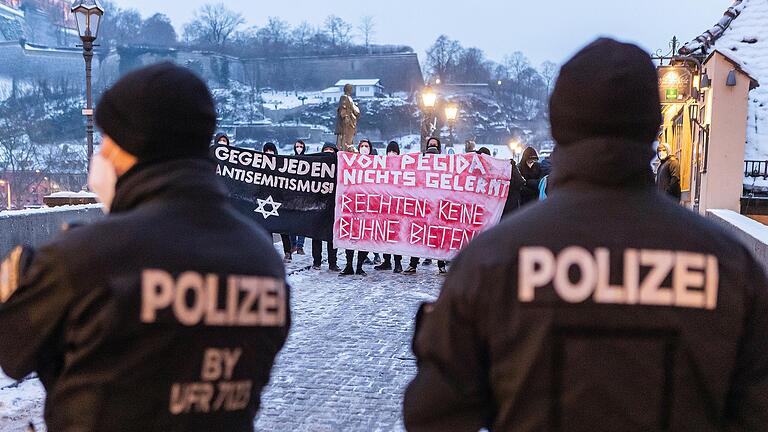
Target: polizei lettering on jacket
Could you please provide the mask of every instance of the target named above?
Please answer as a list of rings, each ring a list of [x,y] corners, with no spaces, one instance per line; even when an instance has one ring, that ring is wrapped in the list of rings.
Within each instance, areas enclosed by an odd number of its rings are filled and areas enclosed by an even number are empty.
[[[286,324],[286,290],[284,281],[270,277],[242,276],[229,275],[226,279],[226,288],[220,296],[220,277],[215,274],[202,274],[191,271],[185,272],[176,277],[163,270],[147,269],[142,272],[142,296],[141,321],[145,323],[153,323],[157,321],[159,312],[168,309],[179,323],[186,326],[194,326],[200,324],[208,326],[231,326],[280,327]]]
[[[536,301],[543,288],[551,286],[560,299],[568,303],[581,303],[590,299],[599,304],[615,304],[665,306],[714,310],[717,305],[719,277],[718,260],[715,256],[691,252],[660,250],[626,249],[623,253],[623,283],[617,286],[610,283],[618,278],[611,274],[611,255],[608,248],[600,248],[590,251],[581,247],[573,246],[564,249],[557,254],[545,247],[522,247],[519,254],[518,300],[527,304]]]

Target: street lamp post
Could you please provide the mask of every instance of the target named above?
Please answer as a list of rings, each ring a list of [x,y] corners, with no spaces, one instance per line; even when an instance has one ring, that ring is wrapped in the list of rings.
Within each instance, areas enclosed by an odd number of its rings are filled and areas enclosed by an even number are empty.
[[[454,128],[458,113],[458,108],[455,104],[451,104],[445,107],[445,113],[446,117],[449,127],[449,146],[453,148],[454,142]]]
[[[421,94],[422,102],[424,109],[421,134],[421,150],[422,152],[426,151],[426,145],[427,141],[433,134],[436,128],[437,120],[436,116],[433,114],[437,99],[437,95],[431,87],[432,86],[427,85]]]
[[[101,18],[104,14],[104,10],[98,0],[77,0],[72,4],[71,11],[76,19],[79,35],[82,42],[83,56],[85,61],[86,95],[86,107],[83,113],[86,117],[86,127],[88,151],[88,160],[87,165],[89,170],[93,152],[93,134],[94,130],[93,115],[92,84],[92,63],[94,43],[97,37]]]

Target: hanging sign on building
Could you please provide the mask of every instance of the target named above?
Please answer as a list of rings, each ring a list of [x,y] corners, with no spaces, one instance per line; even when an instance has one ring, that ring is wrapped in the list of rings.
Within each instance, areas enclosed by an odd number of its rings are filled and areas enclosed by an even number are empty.
[[[693,74],[691,70],[683,66],[662,66],[658,68],[658,76],[661,104],[669,104],[684,103],[692,96],[693,88]]]

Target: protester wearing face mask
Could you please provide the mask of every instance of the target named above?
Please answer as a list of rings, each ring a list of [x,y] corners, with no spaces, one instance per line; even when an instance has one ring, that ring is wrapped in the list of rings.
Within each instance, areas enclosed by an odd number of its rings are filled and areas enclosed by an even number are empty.
[[[363,266],[368,260],[368,251],[357,251],[357,264],[355,267],[353,261],[354,261],[355,251],[349,249],[345,251],[346,261],[345,267],[338,276],[345,276],[356,275],[365,276],[368,274],[363,270]],[[366,138],[360,141],[357,149],[359,153],[366,155],[371,155],[371,144]]]
[[[297,236],[291,235],[290,240],[292,247],[291,252],[300,255],[305,255],[304,249],[305,241],[305,236]],[[303,140],[297,140],[294,145],[294,154],[298,156],[306,154],[305,153],[306,146]]]
[[[292,262],[292,245],[290,235],[283,233],[279,233],[283,247],[284,255],[283,263],[288,263]],[[266,142],[262,148],[262,152],[268,154],[277,155],[278,153],[277,147],[274,143],[270,142]]]
[[[358,147],[358,151],[360,154],[367,155],[371,155],[372,153],[372,147],[370,141],[366,139],[364,139],[359,142]]]
[[[441,142],[437,137],[430,137],[427,142],[426,154],[441,154],[442,149]],[[407,275],[412,275],[416,274],[420,259],[417,257],[411,257],[408,268],[402,272]],[[447,274],[446,261],[438,260],[438,274]],[[423,263],[426,266],[432,264],[432,259],[425,259]]]
[[[47,390],[45,416],[48,430],[87,431],[251,431],[263,387],[267,384],[274,359],[287,337],[290,319],[285,271],[266,232],[244,218],[229,204],[226,190],[207,154],[217,119],[213,100],[204,82],[187,69],[166,62],[130,72],[103,94],[94,117],[104,139],[99,152],[93,157],[89,183],[109,213],[103,220],[60,233],[54,240],[34,253],[25,270],[14,270],[13,285],[8,284],[14,254],[0,270],[0,365],[5,373],[18,380],[35,371]],[[245,391],[229,409],[189,410],[180,407],[185,394],[204,384],[217,388],[235,385]],[[237,294],[248,285],[269,296],[271,312],[240,316],[245,305]],[[204,365],[211,356],[237,358],[226,374],[211,375]],[[227,289],[236,296],[224,296]],[[212,305],[207,299],[221,300]]]
[[[671,153],[669,144],[665,143],[659,143],[657,150],[657,154],[660,164],[657,173],[656,181],[658,190],[679,202],[681,198],[680,173],[679,162],[675,156]]]
[[[392,254],[383,254],[384,261],[379,265],[373,268],[378,271],[384,271],[393,270],[394,273],[403,273],[402,260],[402,255],[394,255],[394,270],[392,264]],[[395,141],[391,141],[388,145],[386,151],[387,156],[396,156],[400,155],[400,149],[399,144]]]
[[[540,165],[537,151],[532,147],[527,147],[524,151],[519,165],[518,165],[520,173],[525,180],[525,184],[521,191],[520,205],[522,206],[528,203],[537,201],[539,197],[539,182],[543,176]]]
[[[312,239],[312,250],[313,262],[312,269],[317,270],[321,270],[323,246],[322,248],[323,241]],[[329,271],[341,272],[341,270],[337,264],[338,249],[333,248],[333,242],[329,240],[326,245],[328,260],[328,267]],[[321,153],[330,153],[335,154],[338,152],[334,143],[327,143],[322,146]]]
[[[228,136],[224,133],[221,133],[216,135],[214,142],[220,145],[224,145],[229,146],[230,144],[230,140]]]

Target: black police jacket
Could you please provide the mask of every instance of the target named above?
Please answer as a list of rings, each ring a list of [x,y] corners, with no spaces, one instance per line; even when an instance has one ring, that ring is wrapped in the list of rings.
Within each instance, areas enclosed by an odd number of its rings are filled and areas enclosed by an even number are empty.
[[[47,391],[45,418],[49,431],[250,431],[275,357],[287,337],[290,320],[289,301],[284,268],[266,232],[239,214],[227,203],[226,192],[215,176],[211,161],[188,159],[135,167],[119,179],[111,214],[102,221],[63,233],[37,253],[12,295],[0,307],[0,367],[16,380],[36,371]]]
[[[404,403],[405,425],[411,431],[451,431],[487,429],[503,431],[673,431],[768,430],[768,285],[763,270],[743,246],[709,221],[675,204],[655,189],[649,166],[651,145],[592,139],[555,150],[554,189],[548,199],[519,212],[472,242],[456,261],[435,304],[422,306],[413,343],[419,371],[407,390]]]

